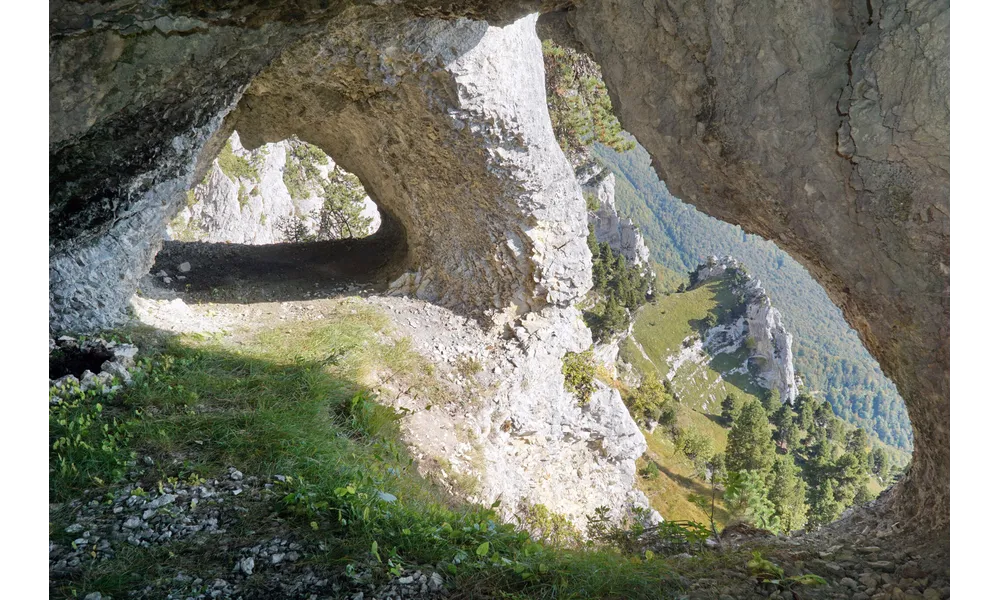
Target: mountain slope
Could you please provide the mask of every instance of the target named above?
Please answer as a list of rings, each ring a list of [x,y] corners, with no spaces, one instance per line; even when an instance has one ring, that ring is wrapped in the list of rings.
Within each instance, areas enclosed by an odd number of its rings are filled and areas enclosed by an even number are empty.
[[[639,226],[655,261],[674,272],[687,274],[709,255],[733,255],[760,278],[792,334],[796,370],[804,382],[803,389],[829,401],[836,414],[850,423],[863,427],[890,445],[907,450],[912,449],[912,435],[902,399],[835,306],[803,267],[772,243],[756,236],[747,234],[737,227],[712,218],[671,196],[652,168],[649,156],[641,146],[624,153],[618,153],[606,147],[593,145],[593,152],[616,176],[616,197],[619,210]]]

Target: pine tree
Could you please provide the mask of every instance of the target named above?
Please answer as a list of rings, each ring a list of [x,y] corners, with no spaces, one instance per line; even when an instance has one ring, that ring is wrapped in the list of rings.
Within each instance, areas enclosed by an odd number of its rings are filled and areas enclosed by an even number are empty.
[[[889,467],[889,462],[888,455],[884,448],[878,445],[872,452],[873,473],[884,483],[888,475]]]
[[[798,411],[798,417],[797,422],[799,426],[807,435],[811,440],[816,437],[815,411],[817,405],[815,400],[808,394],[802,394],[797,398],[796,403]]]
[[[832,480],[826,478],[815,491],[811,499],[808,520],[810,527],[815,527],[827,524],[833,521],[842,511],[842,506],[835,500],[834,487]]]
[[[335,239],[359,237],[365,235],[373,220],[364,215],[364,202],[366,193],[359,179],[354,175],[336,167],[331,175],[333,178],[323,186],[323,205],[319,212],[319,239]]]
[[[853,430],[848,434],[846,442],[846,451],[855,456],[866,476],[871,473],[871,463],[868,448],[868,437],[866,432],[861,427]]]
[[[845,453],[834,463],[833,475],[837,483],[835,494],[837,501],[843,505],[852,504],[858,489],[866,483],[867,477],[854,454]]]
[[[725,426],[729,427],[733,424],[735,409],[736,411],[736,401],[734,396],[731,393],[726,395],[721,405],[721,417]]]
[[[733,473],[743,470],[765,473],[769,472],[775,460],[775,449],[771,437],[771,430],[765,411],[758,400],[752,399],[744,403],[727,437],[726,458],[726,467],[729,472]]]
[[[764,477],[759,471],[749,471],[744,469],[737,472],[729,472],[726,479],[724,499],[731,514],[734,519],[745,521],[756,527],[776,531],[779,526],[772,503],[768,498]]]
[[[776,428],[774,432],[773,437],[777,445],[782,448],[788,453],[792,453],[797,449],[799,433],[798,429],[795,423],[795,416],[793,410],[789,405],[785,404],[771,416]]]
[[[769,417],[775,413],[779,408],[781,406],[780,395],[777,391],[772,389],[765,393],[761,401],[763,407],[766,413]]]
[[[776,460],[773,470],[773,481],[768,492],[768,497],[774,507],[780,525],[780,529],[786,533],[795,530],[800,529],[806,524],[808,507],[806,503],[806,486],[800,475],[800,471],[791,456],[783,456]]]

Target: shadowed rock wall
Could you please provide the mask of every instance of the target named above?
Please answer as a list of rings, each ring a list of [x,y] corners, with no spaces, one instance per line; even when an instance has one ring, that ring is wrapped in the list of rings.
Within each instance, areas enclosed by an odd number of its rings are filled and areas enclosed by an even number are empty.
[[[776,242],[809,269],[834,300],[905,399],[914,431],[915,455],[907,480],[896,491],[907,514],[920,516],[921,525],[948,525],[949,487],[949,3],[912,1],[809,3],[609,0],[583,3],[564,15],[573,34],[600,64],[619,118],[652,155],[658,173],[674,194],[712,215]]]

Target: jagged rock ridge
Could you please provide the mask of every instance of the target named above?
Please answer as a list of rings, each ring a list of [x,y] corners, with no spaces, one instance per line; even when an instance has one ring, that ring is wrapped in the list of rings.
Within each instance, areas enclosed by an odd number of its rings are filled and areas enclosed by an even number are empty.
[[[748,348],[751,354],[740,368],[744,372],[749,373],[764,390],[777,390],[782,402],[793,402],[798,394],[798,386],[795,375],[792,350],[792,336],[782,325],[780,312],[773,307],[760,280],[747,274],[740,263],[731,256],[719,258],[712,256],[695,271],[695,284],[701,284],[714,279],[725,279],[732,288],[735,294],[743,299],[744,314],[731,323],[716,326],[706,332],[704,343],[706,351],[713,356],[727,349],[740,346]]]
[[[650,255],[650,251],[646,245],[638,228],[631,220],[620,216],[615,203],[615,175],[595,164],[591,163],[577,170],[577,179],[581,186],[588,203],[592,197],[596,202],[596,209],[588,210],[588,224],[593,227],[595,237],[599,243],[607,242],[615,253],[622,254],[629,263],[638,266],[647,266]]]

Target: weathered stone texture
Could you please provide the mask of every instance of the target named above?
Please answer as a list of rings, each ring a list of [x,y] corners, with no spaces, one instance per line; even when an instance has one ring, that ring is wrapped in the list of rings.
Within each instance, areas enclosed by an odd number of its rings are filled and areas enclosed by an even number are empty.
[[[672,193],[705,211],[774,241],[805,265],[830,294],[906,400],[914,430],[916,452],[908,482],[899,488],[900,506],[939,525],[948,522],[949,366],[948,260],[949,150],[949,8],[946,2],[897,1],[828,3],[659,1],[613,0],[582,2],[565,16],[575,36],[600,64],[619,118],[654,157],[654,165]]]

